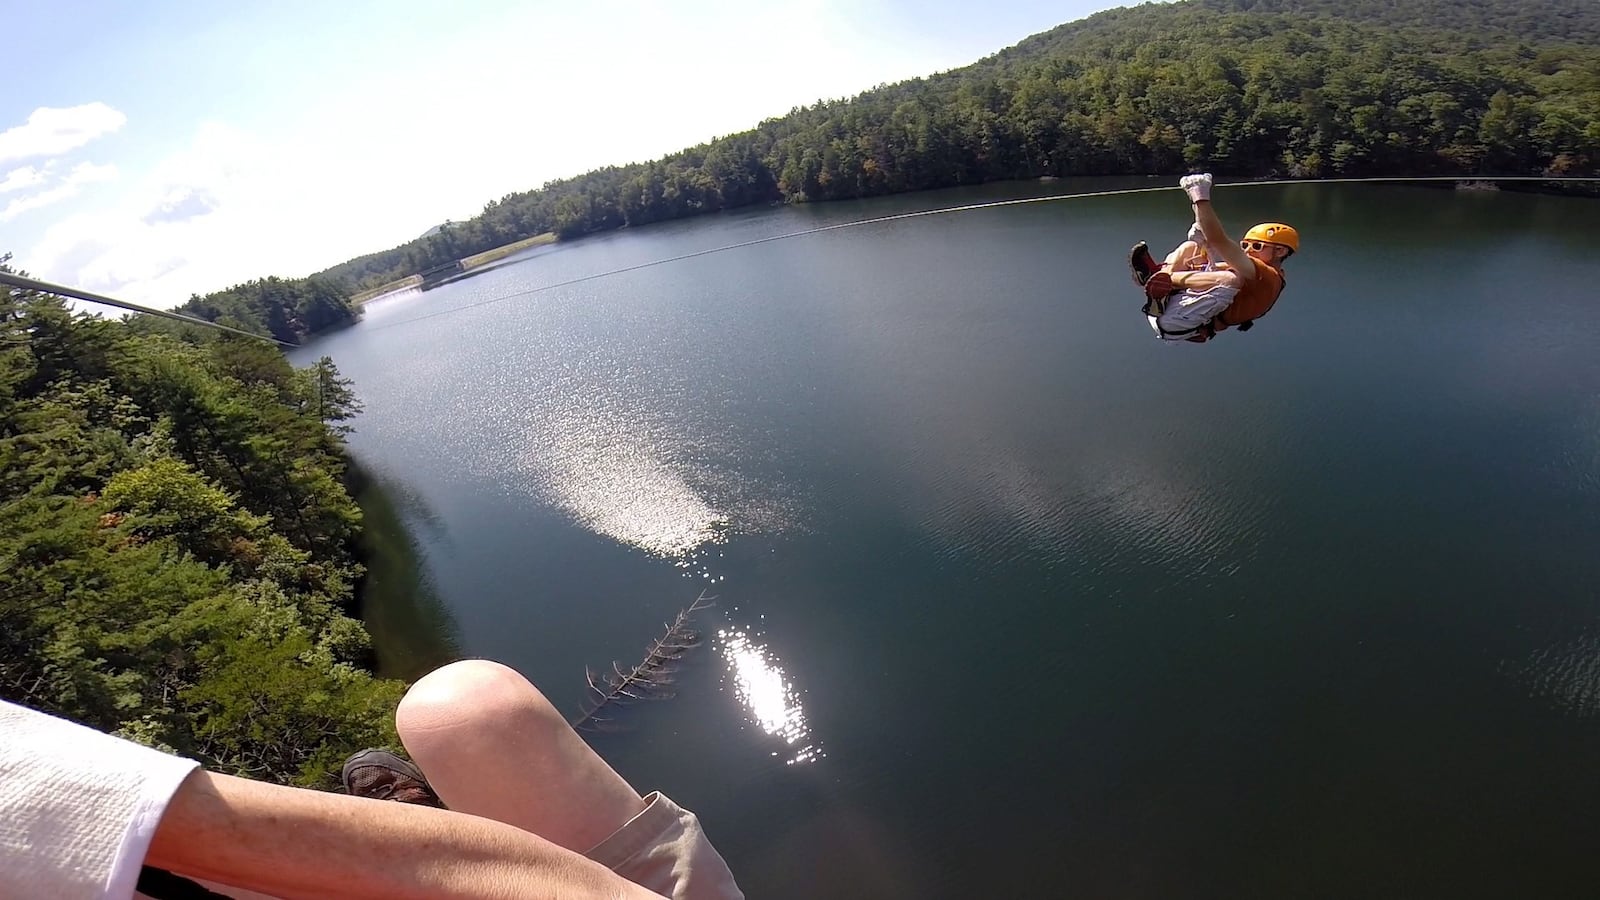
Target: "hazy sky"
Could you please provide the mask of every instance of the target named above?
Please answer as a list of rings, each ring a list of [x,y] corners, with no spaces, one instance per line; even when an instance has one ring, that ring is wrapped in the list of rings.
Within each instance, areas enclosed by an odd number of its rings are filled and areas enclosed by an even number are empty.
[[[392,0],[140,0],[0,0],[5,49],[4,89],[0,91],[0,249],[35,276],[163,306],[265,274],[299,276],[415,237],[446,218],[469,218],[491,199],[606,164],[643,161],[756,123],[817,99],[848,96],[877,84],[961,66],[1050,27],[1119,4],[1110,0],[967,0],[584,0],[580,3]]]

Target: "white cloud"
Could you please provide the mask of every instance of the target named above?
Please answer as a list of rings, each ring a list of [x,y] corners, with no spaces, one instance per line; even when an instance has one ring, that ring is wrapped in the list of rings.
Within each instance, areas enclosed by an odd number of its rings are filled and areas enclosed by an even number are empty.
[[[78,187],[70,185],[63,185],[52,189],[12,200],[0,212],[0,222],[8,222],[26,212],[53,204],[69,198],[78,193]]]
[[[56,156],[84,146],[96,139],[119,129],[127,121],[124,114],[101,101],[67,108],[40,107],[32,112],[26,123],[0,133],[0,162],[46,156]]]
[[[6,193],[11,191],[33,186],[42,182],[45,177],[45,171],[31,166],[25,166],[7,172],[2,180],[0,178],[0,193]]]
[[[51,279],[135,301],[172,307],[192,294],[217,290],[257,275],[276,274],[273,270],[249,272],[249,261],[271,252],[283,228],[293,229],[294,223],[275,210],[293,209],[294,187],[279,178],[267,147],[256,137],[222,124],[202,124],[184,148],[163,160],[112,202],[50,224],[28,256],[29,266]]]
[[[53,204],[77,195],[84,185],[113,180],[117,177],[117,168],[113,165],[99,165],[92,163],[79,163],[55,186],[47,190],[14,199],[0,212],[0,222],[7,222],[28,211]],[[31,169],[39,176],[35,181],[43,179],[44,174]]]
[[[72,185],[79,185],[116,180],[118,173],[117,166],[110,164],[97,164],[84,162],[75,166],[65,179],[65,183]]]

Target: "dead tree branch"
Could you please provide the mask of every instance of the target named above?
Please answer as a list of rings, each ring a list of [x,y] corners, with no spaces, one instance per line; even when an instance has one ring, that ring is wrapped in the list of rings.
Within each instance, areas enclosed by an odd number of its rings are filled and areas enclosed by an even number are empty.
[[[602,675],[586,669],[589,692],[582,711],[569,722],[574,728],[604,730],[613,722],[615,711],[639,701],[668,699],[675,695],[670,686],[684,656],[701,642],[700,635],[689,626],[693,614],[714,605],[714,599],[703,592],[690,606],[681,610],[672,623],[666,625],[664,633],[647,647],[644,659],[630,670],[622,670],[620,663],[612,662],[612,672]]]

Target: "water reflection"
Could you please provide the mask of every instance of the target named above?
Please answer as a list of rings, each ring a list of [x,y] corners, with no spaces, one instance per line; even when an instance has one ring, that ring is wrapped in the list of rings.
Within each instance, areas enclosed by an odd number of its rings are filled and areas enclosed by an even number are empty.
[[[714,573],[709,561],[711,556],[709,546],[702,546],[678,557],[673,564],[682,571],[684,578],[697,578],[710,584],[726,581],[726,575]],[[720,559],[723,555],[720,549],[715,556]]]
[[[523,466],[550,501],[585,528],[663,558],[683,559],[702,547],[721,542],[730,524],[729,518],[691,485],[686,475],[692,468],[674,457],[681,440],[652,428],[638,418],[587,397],[585,402],[554,403],[528,431]]]
[[[1528,686],[1531,696],[1546,698],[1578,717],[1589,717],[1600,714],[1600,633],[1591,630],[1572,641],[1536,651],[1523,663],[1507,665],[1508,669]]]
[[[555,392],[530,412],[534,417],[523,437],[522,470],[546,500],[588,530],[670,561],[684,576],[709,585],[727,580],[718,563],[731,534],[777,534],[789,527],[789,514],[782,501],[770,495],[766,481],[746,481],[736,469],[717,467],[691,449],[698,442],[682,430],[686,411],[671,408],[650,410],[613,380],[599,379],[583,391]],[[719,648],[731,675],[732,692],[756,726],[788,745],[781,753],[789,764],[811,761],[821,755],[812,741],[798,691],[760,635],[730,619],[717,632]],[[616,392],[595,391],[601,385]]]
[[[731,626],[718,631],[719,647],[734,679],[734,690],[737,697],[745,706],[752,721],[768,734],[781,739],[789,748],[784,751],[773,751],[773,756],[787,755],[786,764],[807,763],[825,755],[811,740],[810,731],[798,693],[786,676],[783,668],[765,644],[758,642],[747,629]]]
[[[362,618],[372,636],[380,675],[411,680],[461,656],[458,630],[435,586],[421,537],[446,547],[450,540],[445,519],[403,481],[382,470],[352,458],[348,473],[355,497],[363,512],[364,527],[359,544],[366,571],[357,588]]]
[[[552,493],[580,524],[596,532],[663,557],[680,557],[703,545],[719,542],[728,524],[726,517],[700,497],[681,477],[649,452],[637,452],[640,448],[613,445],[606,448],[594,447],[592,457],[587,449],[557,462],[564,474],[549,486]]]

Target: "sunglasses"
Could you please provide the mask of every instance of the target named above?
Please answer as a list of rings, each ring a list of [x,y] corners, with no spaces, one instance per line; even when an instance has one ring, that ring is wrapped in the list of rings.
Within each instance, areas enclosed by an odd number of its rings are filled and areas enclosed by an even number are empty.
[[[1268,246],[1277,246],[1264,241],[1252,240],[1241,240],[1240,243],[1241,248],[1251,251],[1259,252]]]

